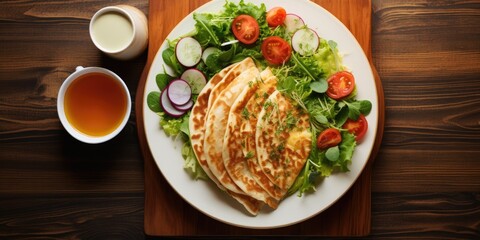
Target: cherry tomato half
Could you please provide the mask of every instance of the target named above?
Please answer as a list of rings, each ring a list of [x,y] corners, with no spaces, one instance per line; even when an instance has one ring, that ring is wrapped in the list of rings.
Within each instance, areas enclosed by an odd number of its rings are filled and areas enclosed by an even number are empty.
[[[234,35],[239,41],[245,44],[251,44],[255,42],[258,38],[260,33],[258,22],[251,16],[249,15],[239,15],[233,20],[231,28]]]
[[[345,71],[341,71],[336,73],[329,77],[328,81],[327,79],[328,84],[327,95],[331,98],[337,100],[338,100],[347,96],[352,92],[355,86],[355,80],[353,75],[349,72]]]
[[[289,60],[291,55],[291,49],[290,44],[283,39],[277,36],[270,36],[265,39],[261,46],[261,48],[262,54],[267,61],[272,64],[277,65],[281,64]]]
[[[342,140],[340,132],[337,129],[333,128],[328,128],[320,133],[317,139],[317,147],[320,149],[325,149],[338,145],[341,141]]]
[[[268,11],[266,15],[266,20],[268,24],[268,26],[272,27],[276,27],[284,23],[284,22],[286,18],[286,11],[284,8],[280,7],[275,7]]]
[[[368,128],[368,123],[366,119],[362,113],[357,120],[348,119],[341,128],[348,130],[351,133],[355,135],[355,138],[357,142],[361,140],[364,136]]]

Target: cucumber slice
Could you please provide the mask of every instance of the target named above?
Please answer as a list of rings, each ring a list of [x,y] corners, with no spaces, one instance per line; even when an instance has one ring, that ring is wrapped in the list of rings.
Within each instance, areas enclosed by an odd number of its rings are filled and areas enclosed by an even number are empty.
[[[208,57],[209,56],[214,53],[218,52],[222,51],[221,50],[215,47],[209,47],[205,49],[202,54],[202,58],[203,62],[207,63],[206,62],[206,61]]]
[[[298,53],[303,56],[308,56],[314,54],[318,47],[320,42],[317,33],[313,30],[309,28],[304,28],[296,31],[292,37],[292,48]]]
[[[181,76],[180,78],[186,81],[190,86],[193,94],[199,94],[206,84],[207,83],[207,79],[203,72],[195,68],[190,68],[192,69],[187,69]]]
[[[200,44],[198,41],[191,37],[187,37],[180,39],[177,43],[175,48],[175,52],[177,59],[179,63],[186,67],[192,67],[199,63],[201,59],[202,55],[202,49]]]
[[[295,14],[290,14],[287,14],[284,23],[287,33],[293,33],[304,26],[305,24],[302,18]]]

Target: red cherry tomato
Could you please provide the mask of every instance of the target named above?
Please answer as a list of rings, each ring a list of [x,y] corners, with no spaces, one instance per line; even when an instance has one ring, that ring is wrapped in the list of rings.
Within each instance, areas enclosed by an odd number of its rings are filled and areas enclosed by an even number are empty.
[[[341,71],[334,74],[327,80],[328,84],[327,95],[331,98],[337,100],[341,99],[349,95],[353,90],[355,86],[355,80],[353,75],[349,72],[345,71]]]
[[[368,128],[368,123],[365,117],[361,114],[357,120],[348,119],[341,128],[348,130],[351,133],[355,135],[355,138],[357,142],[361,140],[364,136]]]
[[[320,149],[325,149],[338,145],[341,141],[342,140],[340,132],[337,129],[333,128],[329,128],[320,133],[317,139],[317,147]]]
[[[269,27],[276,27],[284,23],[284,22],[286,18],[286,11],[284,8],[280,7],[275,7],[268,11],[266,15],[266,19]]]
[[[283,39],[277,36],[270,36],[272,37],[267,37],[262,44],[261,47],[262,54],[267,61],[272,64],[277,65],[281,64],[289,60],[291,55],[291,49],[290,44]]]
[[[252,16],[248,15],[238,15],[233,21],[231,27],[233,33],[236,38],[241,42],[245,44],[251,44],[255,42],[258,38],[260,33],[260,31],[258,23]]]

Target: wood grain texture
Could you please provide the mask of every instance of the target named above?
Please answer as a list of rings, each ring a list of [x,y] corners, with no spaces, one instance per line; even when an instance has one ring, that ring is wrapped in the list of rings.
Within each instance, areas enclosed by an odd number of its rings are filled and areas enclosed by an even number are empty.
[[[386,110],[386,124],[384,138],[374,171],[374,179],[373,192],[396,192],[411,191],[415,192],[464,191],[480,191],[480,94],[480,15],[480,1],[374,1],[373,48],[374,62],[383,80],[385,92]]]
[[[147,10],[149,3],[136,1],[71,1],[67,3],[55,1],[2,1],[0,11],[0,239],[52,238],[57,239],[90,239],[97,237],[143,236],[143,163],[138,145],[133,111],[125,128],[116,138],[106,144],[96,145],[83,144],[70,137],[60,124],[56,109],[57,92],[65,78],[74,71],[76,66],[102,66],[115,72],[126,82],[132,96],[135,96],[136,85],[146,59],[146,54],[130,61],[121,62],[110,59],[96,50],[88,35],[89,18],[101,7],[122,2]]]
[[[133,0],[125,1],[52,1],[13,0],[0,2],[0,239],[143,239],[144,230],[143,161],[137,138],[135,112],[133,112],[125,130],[109,144],[94,147],[81,144],[68,136],[59,123],[55,107],[56,96],[63,79],[78,65],[107,67],[119,74],[126,82],[134,99],[138,82],[148,54],[127,62],[114,61],[98,52],[88,38],[88,20],[98,8],[120,2],[136,6],[148,14],[148,1]],[[386,119],[385,132],[379,154],[373,166],[372,185],[372,218],[370,235],[361,239],[480,239],[480,138],[479,92],[480,88],[480,0],[372,0],[372,59],[382,79],[386,103]],[[242,231],[229,239],[279,239],[276,237],[242,237]],[[187,207],[178,212],[182,217],[192,218]],[[284,239],[320,239],[316,237],[289,236]],[[211,224],[194,217],[191,224]],[[165,24],[162,31],[169,32],[174,25]],[[169,184],[158,187],[167,192]],[[194,239],[213,239],[209,235]],[[185,14],[184,10],[180,10],[172,14]],[[326,217],[323,222],[333,221],[331,217]],[[175,229],[176,223],[172,222],[169,226]],[[191,235],[185,237],[176,239],[192,239]]]
[[[37,238],[62,239],[139,239],[143,237],[143,224],[142,220],[143,210],[143,193],[138,194],[118,194],[98,195],[94,197],[57,197],[15,198],[0,198],[0,204],[3,206],[13,206],[7,209],[2,209],[0,220],[0,238],[5,239],[30,239]]]
[[[143,166],[138,148],[133,110],[130,120],[122,133],[109,143],[98,145],[83,144],[70,137],[60,124],[56,109],[56,97],[62,81],[79,65],[86,66],[102,66],[115,72],[125,81],[134,97],[139,74],[143,68],[145,55],[131,61],[119,62],[102,55],[89,39],[88,28],[89,18],[100,8],[110,3],[93,1],[88,4],[82,1],[71,1],[67,6],[63,3],[42,4],[36,1],[2,1],[0,28],[0,194],[60,193],[125,192],[143,192],[143,177],[139,173]],[[149,6],[131,2],[130,3],[144,9]]]
[[[375,203],[372,210],[373,220],[372,238],[391,239],[477,239],[480,235],[480,193],[466,193],[459,192],[455,193],[384,193],[380,194],[374,193],[372,199]]]

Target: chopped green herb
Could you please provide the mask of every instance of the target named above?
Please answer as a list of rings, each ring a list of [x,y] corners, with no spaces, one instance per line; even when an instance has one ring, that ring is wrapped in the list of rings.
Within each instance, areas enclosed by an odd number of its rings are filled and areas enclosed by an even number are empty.
[[[247,153],[244,157],[245,159],[249,159],[253,157],[254,157],[254,153],[251,151],[247,152]]]
[[[250,114],[247,108],[245,107],[244,107],[241,113],[241,116],[246,120],[248,120],[250,116]]]

